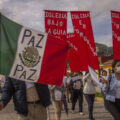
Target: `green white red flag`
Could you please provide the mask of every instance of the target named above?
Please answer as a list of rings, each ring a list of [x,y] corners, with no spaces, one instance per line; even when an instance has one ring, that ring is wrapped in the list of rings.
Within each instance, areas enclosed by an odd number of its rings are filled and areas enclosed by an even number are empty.
[[[49,35],[46,33],[42,33],[42,32],[31,29],[18,24],[10,20],[4,16],[0,14],[0,74],[1,74],[20,80],[32,82],[36,82],[46,84],[61,85],[63,76],[64,74],[64,69],[66,65],[67,56],[68,50],[68,43],[65,41]]]

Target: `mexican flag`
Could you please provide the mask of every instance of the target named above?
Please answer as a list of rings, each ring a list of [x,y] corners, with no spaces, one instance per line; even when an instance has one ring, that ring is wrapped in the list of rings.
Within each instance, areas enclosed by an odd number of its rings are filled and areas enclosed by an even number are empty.
[[[66,66],[66,63],[68,51],[68,43],[65,41],[49,35],[46,33],[44,33],[25,27],[14,22],[2,15],[0,15],[0,74],[1,74],[20,80],[31,82],[36,82],[46,84],[58,85],[59,86],[61,85],[64,73],[64,70]]]

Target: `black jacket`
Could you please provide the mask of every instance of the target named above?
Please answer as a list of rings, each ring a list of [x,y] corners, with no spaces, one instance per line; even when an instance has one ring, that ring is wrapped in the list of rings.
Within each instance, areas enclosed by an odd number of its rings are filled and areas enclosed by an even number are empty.
[[[4,85],[3,89],[3,93],[1,99],[1,100],[3,103],[5,107],[7,104],[11,99],[13,96],[14,107],[16,111],[20,114],[27,115],[28,113],[27,99],[26,96],[26,86],[24,81],[22,81],[11,78],[6,77],[5,85]],[[44,106],[46,107],[51,104],[50,100],[50,96],[48,86],[46,85],[35,83],[35,85],[38,95],[40,99],[40,103]]]

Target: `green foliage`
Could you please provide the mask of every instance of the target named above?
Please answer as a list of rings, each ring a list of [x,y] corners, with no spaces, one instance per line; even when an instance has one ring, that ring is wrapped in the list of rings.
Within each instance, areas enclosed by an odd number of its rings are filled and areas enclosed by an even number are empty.
[[[74,73],[71,72],[67,74],[70,76],[71,77],[75,76],[74,75]]]
[[[98,97],[102,97],[102,94],[97,92],[96,91],[96,95],[94,96]]]

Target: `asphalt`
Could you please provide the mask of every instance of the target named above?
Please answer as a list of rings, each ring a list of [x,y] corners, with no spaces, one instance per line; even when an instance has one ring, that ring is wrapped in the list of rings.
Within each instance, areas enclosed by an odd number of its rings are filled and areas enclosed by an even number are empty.
[[[88,117],[88,110],[86,102],[85,101],[83,106],[84,110],[84,115],[80,115],[78,111],[78,104],[76,104],[76,108],[75,113],[72,113],[71,108],[71,103],[68,104],[69,111],[68,116],[63,109],[62,114],[61,120],[89,120]],[[94,116],[95,120],[113,120],[112,116],[104,109],[104,105],[103,102],[95,102],[94,109]],[[1,111],[0,112],[0,120],[17,120],[17,115],[13,108],[13,103],[12,101]],[[55,120],[54,114],[54,110],[52,106],[52,104],[49,109],[50,113],[50,120]]]

